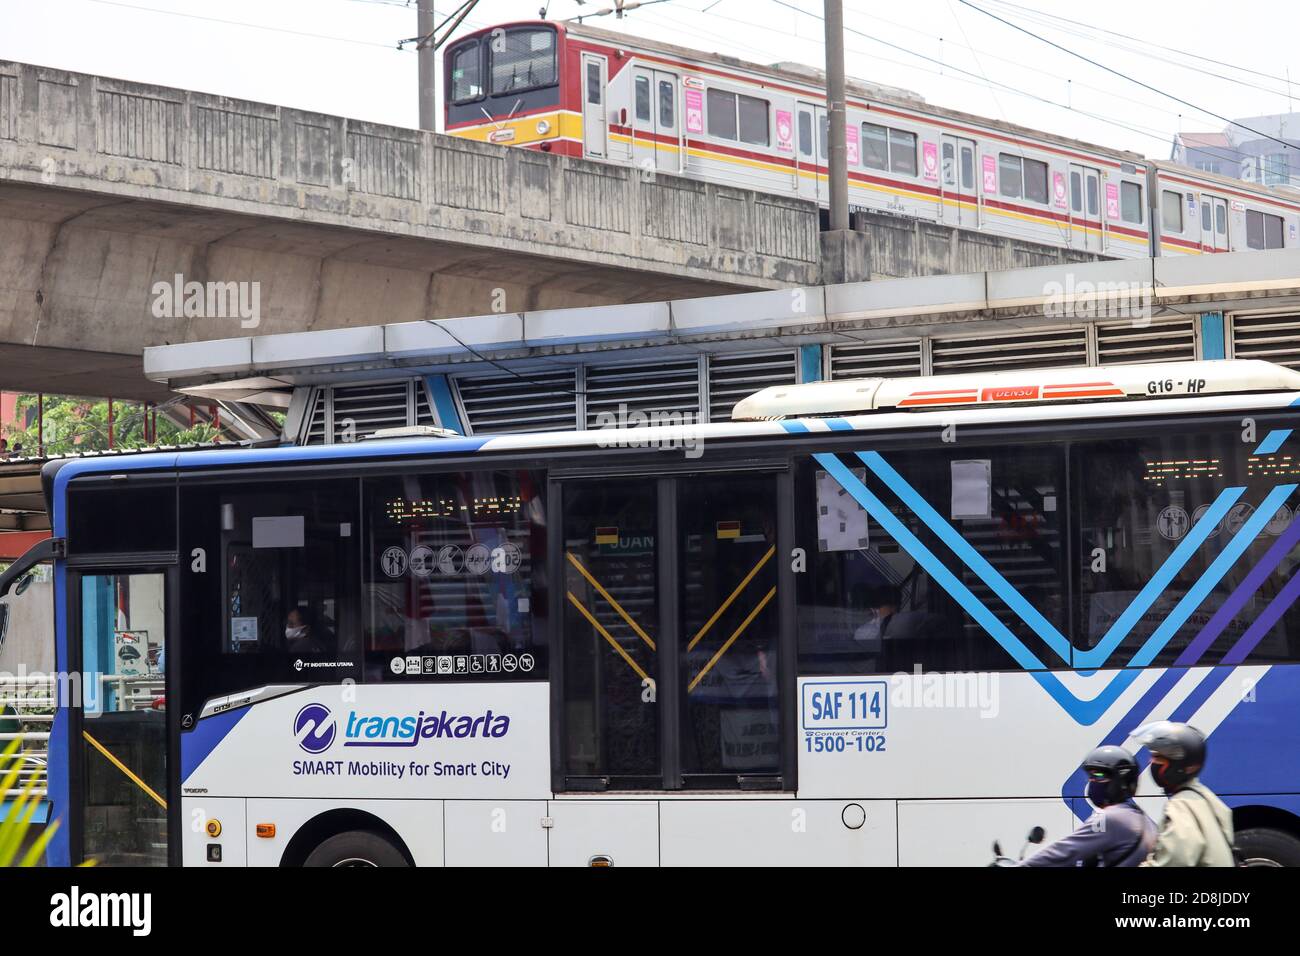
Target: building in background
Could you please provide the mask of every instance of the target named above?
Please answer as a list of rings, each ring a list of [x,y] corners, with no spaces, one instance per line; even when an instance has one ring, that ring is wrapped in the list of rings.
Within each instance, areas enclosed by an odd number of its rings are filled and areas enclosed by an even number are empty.
[[[1216,132],[1185,132],[1175,135],[1171,155],[1173,161],[1199,170],[1270,186],[1289,186],[1300,188],[1300,112],[1240,118],[1223,130]],[[1279,140],[1291,145],[1285,147]]]

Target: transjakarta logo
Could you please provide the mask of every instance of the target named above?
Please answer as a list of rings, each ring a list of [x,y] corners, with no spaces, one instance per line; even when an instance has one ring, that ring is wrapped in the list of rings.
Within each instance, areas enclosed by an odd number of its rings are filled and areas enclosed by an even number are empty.
[[[336,735],[336,724],[330,717],[329,708],[317,703],[310,703],[301,708],[294,720],[294,735],[303,750],[311,754],[320,754],[330,747]]]
[[[446,710],[436,713],[419,712],[415,715],[369,716],[350,711],[346,722],[344,747],[414,747],[425,738],[502,738],[509,732],[510,718],[506,715],[495,714],[490,709],[478,716],[449,714]],[[302,749],[312,754],[321,754],[333,744],[337,725],[330,718],[330,711],[324,705],[313,703],[303,707],[294,719],[294,733]]]

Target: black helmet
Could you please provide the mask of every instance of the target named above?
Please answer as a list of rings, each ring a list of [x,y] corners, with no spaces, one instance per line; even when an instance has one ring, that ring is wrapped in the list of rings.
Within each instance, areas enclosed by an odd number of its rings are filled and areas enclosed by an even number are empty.
[[[1124,748],[1112,745],[1097,747],[1087,755],[1081,765],[1088,781],[1088,796],[1097,806],[1108,806],[1122,803],[1132,797],[1137,787],[1139,771],[1135,758]]]
[[[1152,754],[1152,778],[1167,792],[1172,792],[1199,774],[1206,761],[1206,744],[1204,735],[1190,725],[1169,721],[1160,721],[1145,726],[1133,732],[1132,736],[1140,741]]]

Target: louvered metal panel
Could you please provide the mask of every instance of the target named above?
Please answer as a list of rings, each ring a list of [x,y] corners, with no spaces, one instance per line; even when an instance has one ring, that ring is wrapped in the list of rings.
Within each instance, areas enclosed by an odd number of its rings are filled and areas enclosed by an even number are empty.
[[[879,377],[888,378],[918,376],[922,374],[922,343],[920,338],[887,342],[872,342],[859,344],[835,343],[830,346],[830,379],[849,379]]]
[[[338,443],[363,439],[380,429],[402,427],[410,425],[412,381],[404,381],[334,387],[331,391],[334,441]]]
[[[322,445],[326,443],[326,410],[328,389],[321,388],[315,390],[312,400],[311,410],[307,418],[307,423],[303,435],[302,444],[309,445]]]
[[[778,352],[746,353],[728,356],[711,354],[708,358],[708,379],[709,411],[710,421],[730,421],[731,411],[736,402],[766,387],[796,383],[798,379],[798,353],[794,350],[783,350]]]
[[[431,405],[427,386],[423,380],[416,380],[414,384],[415,394],[415,425],[437,426],[437,420]]]
[[[654,412],[700,414],[699,361],[694,359],[630,365],[588,366],[585,371],[586,428],[595,428],[611,419],[621,425],[629,412]]]
[[[1269,315],[1234,315],[1231,320],[1232,357],[1239,359],[1260,359],[1295,368],[1300,368],[1300,313]]]
[[[1130,322],[1097,325],[1098,361],[1100,365],[1109,365],[1196,360],[1194,320],[1189,318],[1172,321],[1148,322],[1144,325]]]
[[[469,432],[476,435],[565,430],[574,430],[577,420],[577,392],[575,371],[570,370],[555,372],[535,372],[458,377],[453,381]]]
[[[1058,367],[1088,364],[1087,334],[1083,328],[1061,328],[994,335],[931,338],[932,370],[934,374]]]

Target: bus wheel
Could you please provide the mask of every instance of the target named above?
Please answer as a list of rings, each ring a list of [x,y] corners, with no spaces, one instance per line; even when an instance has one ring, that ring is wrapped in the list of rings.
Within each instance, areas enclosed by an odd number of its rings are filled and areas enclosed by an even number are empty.
[[[304,867],[404,867],[410,865],[400,850],[382,836],[372,831],[348,831],[328,838],[312,851],[304,862]]]
[[[1276,829],[1257,827],[1240,831],[1235,836],[1235,841],[1246,866],[1255,867],[1300,867],[1300,840],[1288,833]]]

